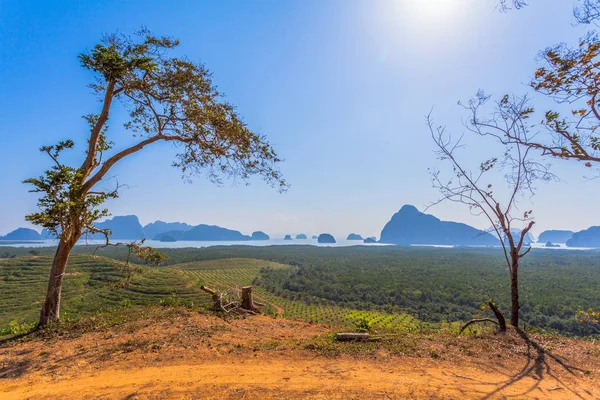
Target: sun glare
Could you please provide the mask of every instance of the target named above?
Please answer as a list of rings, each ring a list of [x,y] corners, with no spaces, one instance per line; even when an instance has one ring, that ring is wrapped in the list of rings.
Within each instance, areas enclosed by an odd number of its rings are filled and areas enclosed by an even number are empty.
[[[459,2],[456,0],[394,0],[396,11],[406,22],[429,23],[437,23],[454,20],[457,16],[457,8],[459,8]]]

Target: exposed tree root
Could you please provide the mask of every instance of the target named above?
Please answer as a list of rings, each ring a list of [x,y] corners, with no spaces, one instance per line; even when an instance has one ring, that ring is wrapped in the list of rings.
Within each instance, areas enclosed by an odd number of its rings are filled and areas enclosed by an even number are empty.
[[[493,320],[489,318],[472,319],[465,324],[461,329],[459,333],[460,334],[468,327],[473,324],[478,323],[482,323],[489,322],[495,324],[499,327],[499,332],[505,332],[507,330],[505,317],[492,300],[491,299],[488,301],[488,305],[495,315],[498,321]]]

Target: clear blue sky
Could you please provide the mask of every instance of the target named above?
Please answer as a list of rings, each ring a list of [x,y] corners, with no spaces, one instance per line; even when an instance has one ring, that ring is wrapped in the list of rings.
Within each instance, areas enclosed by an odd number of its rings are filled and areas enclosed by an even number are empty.
[[[250,187],[229,182],[219,188],[198,177],[191,185],[183,182],[178,171],[170,166],[175,149],[159,144],[122,162],[112,173],[119,183],[129,185],[118,200],[108,203],[113,215],[137,214],[143,224],[157,220],[215,224],[248,233],[260,229],[272,234],[330,232],[340,237],[352,232],[377,236],[385,223],[406,202],[422,208],[439,196],[429,183],[427,168],[437,163],[423,117],[434,105],[436,120],[460,131],[461,112],[455,102],[470,97],[479,87],[498,97],[507,92],[523,93],[537,65],[535,57],[539,50],[562,41],[573,43],[587,28],[572,26],[572,1],[531,0],[529,8],[504,15],[495,10],[496,0],[358,0],[104,1],[48,1],[2,0],[0,8],[0,235],[25,224],[23,216],[35,209],[36,198],[21,181],[41,173],[51,162],[37,151],[40,146],[71,137],[81,146],[88,132],[80,116],[99,111],[99,104],[86,86],[93,77],[79,66],[77,55],[97,43],[103,33],[120,31],[128,34],[144,24],[155,33],[179,38],[182,43],[179,53],[203,62],[213,72],[215,81],[253,129],[266,135],[286,160],[281,169],[293,187],[283,196],[257,180]],[[567,163],[554,163],[564,182],[541,186],[532,206],[537,220],[536,233],[548,228],[583,229],[600,223],[597,211],[598,181],[586,181],[583,166]],[[462,206],[443,204],[430,211],[442,219],[463,221],[482,228],[490,224],[469,214]],[[110,121],[112,138],[117,144],[129,142],[121,127],[122,115],[115,113]],[[464,153],[466,162],[475,161],[487,145],[477,142]],[[72,160],[79,163],[82,147],[72,152]]]

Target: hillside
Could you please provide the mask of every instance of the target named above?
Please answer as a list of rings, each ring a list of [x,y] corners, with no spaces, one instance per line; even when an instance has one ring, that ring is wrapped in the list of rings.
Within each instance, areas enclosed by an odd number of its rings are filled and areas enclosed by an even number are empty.
[[[257,294],[271,303],[267,312],[331,325],[351,327],[364,317],[376,326],[438,329],[456,325],[481,313],[480,306],[491,296],[506,313],[510,303],[507,278],[500,249],[441,249],[401,247],[358,247],[332,248],[305,246],[221,246],[202,249],[165,249],[169,265],[158,267],[141,267],[142,273],[133,275],[131,284],[123,287],[114,284],[123,280],[123,272],[114,269],[121,264],[110,258],[125,259],[124,249],[108,249],[98,252],[104,256],[94,259],[84,254],[75,255],[66,280],[64,311],[74,316],[125,304],[157,304],[174,300],[206,305],[209,297],[198,289],[203,284],[223,289],[253,284]],[[577,321],[576,313],[578,309],[600,308],[600,252],[560,251],[534,249],[526,259],[521,272],[522,304],[522,320],[529,326],[551,332],[581,336],[600,335],[600,325],[582,324]],[[35,321],[44,293],[50,261],[51,248],[42,248],[40,257],[0,259],[0,330],[11,321],[24,322]],[[28,249],[8,248],[4,251],[10,256],[28,254]],[[74,252],[81,253],[92,249],[77,245]]]
[[[477,327],[459,336],[459,323],[433,322],[427,312],[445,307],[442,314],[449,318],[472,300],[474,309],[492,285],[505,280],[493,250],[384,248],[307,248],[300,246],[254,248],[225,246],[206,249],[168,250],[172,265],[157,267],[141,266],[125,286],[128,271],[122,262],[105,256],[120,257],[121,249],[106,250],[100,258],[82,254],[73,255],[65,284],[62,324],[29,335],[40,308],[51,256],[20,257],[0,260],[0,337],[0,383],[0,399],[85,398],[93,397],[153,399],[191,397],[245,399],[449,398],[454,399],[523,397],[596,399],[599,395],[600,345],[597,341],[574,340],[559,336],[511,331],[504,336]],[[524,316],[532,312],[530,304],[537,304],[537,313],[558,312],[569,314],[570,301],[597,304],[598,254],[565,251],[560,257],[549,251],[535,251],[524,269]],[[217,317],[208,311],[209,297],[198,288],[203,284],[226,292],[253,283],[257,300],[265,304],[265,316],[245,318]],[[399,290],[413,300],[421,320],[403,311],[388,297],[391,307],[376,306],[391,285],[409,282],[413,291]],[[364,325],[381,340],[367,343],[335,343],[332,331],[352,331]],[[361,302],[325,283],[340,281],[362,296]],[[557,279],[566,290],[556,299],[548,289]],[[477,276],[473,281],[448,280],[448,276]],[[296,273],[303,269],[305,287],[301,289]],[[477,269],[467,268],[477,259]],[[461,297],[451,296],[457,290],[463,293]],[[344,297],[334,301],[333,293]]]
[[[530,335],[511,331],[504,335],[490,333],[461,335],[447,334],[407,333],[371,343],[336,343],[328,326],[262,316],[226,321],[217,317],[177,307],[135,307],[87,318],[13,340],[4,340],[0,346],[0,398],[5,399],[60,399],[107,398],[140,399],[203,398],[218,399],[407,399],[491,399],[518,398],[595,399],[600,396],[600,345],[556,337]]]
[[[241,258],[227,258],[177,264],[170,267],[153,267],[135,266],[141,270],[132,275],[130,284],[124,285],[127,274],[122,262],[103,257],[93,257],[89,255],[77,255],[72,258],[64,285],[62,306],[63,318],[81,317],[98,312],[136,305],[176,304],[205,307],[209,304],[209,296],[200,290],[202,284],[225,291],[252,284],[264,268],[270,270],[289,269],[287,265],[259,259]],[[25,324],[35,323],[43,301],[51,257],[21,257],[0,261],[0,330],[7,329],[10,323]],[[307,304],[300,299],[287,299],[273,294],[258,286],[254,288],[256,297],[267,304],[264,312],[314,322],[324,322],[336,326],[353,327],[357,321],[365,318],[378,327],[402,327],[413,329],[429,325],[403,313],[390,314],[374,311],[364,311],[327,304]]]

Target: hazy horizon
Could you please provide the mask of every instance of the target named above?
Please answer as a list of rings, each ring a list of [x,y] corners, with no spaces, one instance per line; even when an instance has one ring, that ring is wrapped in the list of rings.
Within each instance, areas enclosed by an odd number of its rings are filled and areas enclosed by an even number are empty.
[[[0,59],[1,89],[0,167],[4,173],[0,179],[0,236],[20,227],[33,227],[24,221],[24,215],[36,209],[36,197],[22,181],[28,177],[39,176],[51,163],[37,148],[73,137],[77,146],[66,159],[78,165],[88,129],[80,116],[98,111],[99,103],[87,87],[93,75],[81,68],[76,55],[94,46],[105,32],[132,32],[144,24],[156,34],[173,36],[182,40],[180,54],[205,63],[227,100],[234,104],[250,128],[268,137],[285,161],[281,169],[292,187],[284,195],[254,179],[251,186],[229,182],[219,188],[200,176],[191,185],[182,181],[179,171],[170,166],[175,150],[167,144],[148,148],[117,165],[103,188],[125,183],[120,198],[106,203],[113,216],[136,214],[143,225],[156,220],[216,225],[249,233],[258,229],[270,234],[329,233],[341,238],[353,232],[378,237],[384,225],[403,204],[413,204],[421,211],[440,196],[430,185],[427,167],[440,166],[423,117],[433,108],[436,122],[460,134],[463,114],[456,102],[470,97],[480,88],[497,98],[506,93],[528,93],[526,84],[539,64],[535,58],[540,49],[562,42],[574,43],[588,28],[572,25],[572,3],[561,1],[533,2],[521,11],[504,14],[495,10],[496,0],[435,1],[383,0],[278,2],[271,1],[224,3],[200,1],[179,6],[155,1],[106,2],[101,5],[67,1],[51,5],[11,0],[0,4],[2,55]],[[550,160],[562,182],[540,184],[535,198],[522,202],[522,209],[534,209],[536,235],[547,229],[566,229],[578,231],[600,223],[600,215],[594,212],[598,183],[584,178],[592,172],[576,163]],[[467,206],[445,203],[427,210],[441,220],[462,222],[484,230],[491,224],[485,219],[471,215]],[[120,136],[124,114],[117,107],[109,122],[118,149],[131,141],[129,132]],[[474,141],[461,156],[475,167],[489,147]],[[533,96],[541,111],[550,105],[546,100]]]

